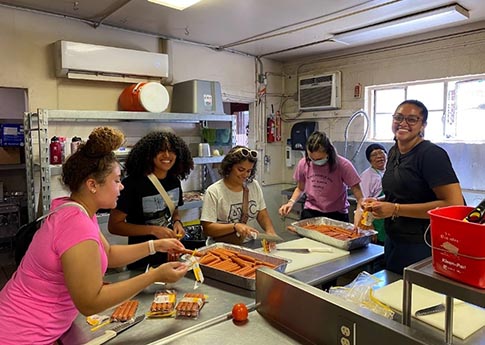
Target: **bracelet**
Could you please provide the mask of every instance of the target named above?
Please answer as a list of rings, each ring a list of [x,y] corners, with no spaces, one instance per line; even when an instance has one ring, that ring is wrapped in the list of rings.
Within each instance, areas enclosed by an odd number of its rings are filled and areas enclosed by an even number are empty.
[[[156,254],[155,245],[154,247],[154,242],[153,240],[149,240],[148,242],[149,250],[149,254],[152,255]]]
[[[290,201],[293,205],[296,201],[295,200],[290,198],[288,201],[289,203]]]
[[[172,225],[175,225],[176,222],[180,222],[180,223],[183,227],[183,222],[179,219],[174,220],[172,221]]]
[[[394,220],[394,219],[399,217],[400,204],[396,203],[395,202],[394,207],[393,213],[391,219]]]

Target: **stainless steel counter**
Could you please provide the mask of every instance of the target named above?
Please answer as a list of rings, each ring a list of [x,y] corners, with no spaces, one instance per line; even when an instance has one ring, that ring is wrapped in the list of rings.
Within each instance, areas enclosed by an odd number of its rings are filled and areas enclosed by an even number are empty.
[[[240,302],[251,305],[255,300],[255,292],[244,289],[211,279],[207,279],[195,292],[208,294],[208,303],[202,308],[199,320],[189,320],[169,318],[165,319],[148,319],[124,332],[109,342],[109,344],[146,344],[160,340],[190,327],[230,312],[234,304]],[[348,256],[294,272],[290,276],[300,281],[314,286],[328,282],[345,273],[359,267],[363,267],[383,255],[383,247],[371,244],[366,247],[352,251]],[[91,332],[84,316],[80,315],[71,328],[61,339],[64,344],[75,345],[84,343],[104,333],[105,330],[111,328],[107,326],[95,332]],[[148,311],[154,296],[155,291],[162,287],[158,285],[153,285],[135,297],[140,303],[137,312],[137,316]],[[169,284],[168,287],[176,289],[179,297],[186,292],[193,292],[194,281],[191,272],[188,275],[175,284]],[[129,278],[141,272],[127,271],[106,276],[106,281],[115,282]],[[281,338],[283,344],[285,338],[284,334],[275,336],[277,340]],[[254,321],[250,327],[264,327],[257,325]],[[113,309],[109,309],[104,314],[110,315]],[[261,343],[258,339],[257,343]]]
[[[254,291],[250,291],[208,279],[198,289],[194,290],[194,281],[190,273],[175,284],[167,284],[167,288],[175,289],[179,297],[188,292],[204,293],[208,296],[208,300],[201,311],[200,316],[197,320],[168,318],[147,319],[127,330],[111,340],[108,344],[147,344],[163,338],[199,323],[203,322],[220,315],[230,312],[235,303],[241,303],[250,304],[254,302],[255,295]],[[87,324],[86,317],[79,315],[70,329],[61,339],[63,344],[70,345],[82,344],[104,333],[104,331],[113,327],[112,325],[106,326],[95,332],[90,331],[91,326]],[[134,298],[139,301],[137,316],[148,312],[156,290],[161,289],[162,285],[152,285]],[[114,282],[129,278],[141,272],[127,271],[107,276],[107,281]],[[110,315],[113,309],[109,309],[102,314]]]

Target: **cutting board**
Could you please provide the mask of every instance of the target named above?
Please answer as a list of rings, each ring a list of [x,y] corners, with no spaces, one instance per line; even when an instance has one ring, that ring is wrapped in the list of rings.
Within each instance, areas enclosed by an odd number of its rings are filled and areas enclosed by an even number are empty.
[[[453,333],[457,338],[465,339],[474,333],[485,325],[485,310],[479,307],[454,299]],[[424,288],[413,283],[412,290],[412,316],[426,323],[439,329],[444,330],[445,320],[445,312],[416,317],[414,313],[418,310],[441,303],[445,303],[445,296]],[[379,300],[394,309],[402,312],[403,281],[399,280],[374,291],[374,296]]]
[[[302,238],[281,243],[279,243],[277,247],[286,248],[317,248],[327,247],[332,249],[332,253],[323,253],[319,252],[315,253],[299,253],[276,250],[269,253],[272,255],[291,260],[288,264],[285,273],[291,273],[298,270],[339,258],[344,256],[349,255],[349,251],[347,251],[329,246],[320,242],[307,238]]]

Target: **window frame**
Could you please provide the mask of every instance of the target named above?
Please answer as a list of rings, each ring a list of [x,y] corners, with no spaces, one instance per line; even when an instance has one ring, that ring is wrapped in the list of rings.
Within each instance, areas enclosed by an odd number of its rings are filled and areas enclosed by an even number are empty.
[[[379,91],[397,89],[403,89],[404,97],[403,101],[407,99],[408,89],[411,86],[428,84],[443,83],[443,102],[441,109],[432,109],[428,108],[429,113],[430,112],[442,111],[443,117],[447,115],[449,99],[448,101],[449,84],[452,83],[482,80],[485,82],[485,74],[478,74],[472,75],[430,79],[424,80],[403,82],[387,84],[368,86],[365,89],[365,108],[369,114],[370,124],[370,132],[367,140],[387,142],[392,141],[392,138],[388,138],[376,137],[376,130],[378,126],[378,122],[375,117],[387,113],[377,113],[376,92]],[[485,143],[485,139],[481,140],[469,140],[463,137],[446,138],[446,130],[444,122],[441,139],[431,138],[432,142],[443,143],[464,142]],[[426,99],[420,99],[426,106]],[[391,121],[389,118],[389,128],[391,125]],[[399,101],[396,106],[400,103]]]

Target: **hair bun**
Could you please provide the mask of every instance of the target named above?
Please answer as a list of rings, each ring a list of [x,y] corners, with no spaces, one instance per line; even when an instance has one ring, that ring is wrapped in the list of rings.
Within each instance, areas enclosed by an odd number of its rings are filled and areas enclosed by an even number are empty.
[[[92,157],[100,157],[110,153],[119,148],[123,144],[124,140],[124,134],[120,130],[110,127],[105,126],[95,128],[91,133],[88,140],[84,146],[85,154]]]

